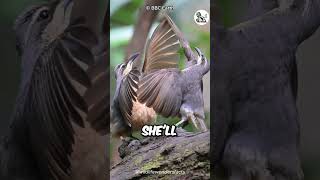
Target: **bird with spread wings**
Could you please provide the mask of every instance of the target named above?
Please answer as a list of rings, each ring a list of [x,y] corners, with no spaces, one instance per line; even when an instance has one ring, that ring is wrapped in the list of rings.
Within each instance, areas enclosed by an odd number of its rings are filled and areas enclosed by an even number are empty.
[[[113,126],[111,129],[112,134],[120,136],[131,135],[132,130],[137,130],[147,123],[154,121],[156,113],[166,117],[181,117],[181,121],[175,124],[185,126],[190,120],[197,129],[204,131],[208,130],[205,123],[202,77],[209,71],[210,66],[206,58],[199,48],[196,48],[197,56],[193,53],[188,42],[183,36],[181,32],[169,16],[165,14],[164,19],[156,28],[146,46],[145,55],[142,69],[135,65],[135,61],[139,58],[139,53],[134,54],[128,58],[126,62],[118,65],[115,69],[116,81],[116,89],[111,109],[111,119]],[[186,67],[180,71],[179,67],[179,61],[180,57],[179,52],[181,45],[187,58]]]

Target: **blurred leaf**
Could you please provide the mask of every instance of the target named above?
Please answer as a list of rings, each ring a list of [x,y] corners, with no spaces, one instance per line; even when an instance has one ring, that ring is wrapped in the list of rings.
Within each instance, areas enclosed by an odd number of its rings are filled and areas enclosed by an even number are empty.
[[[112,16],[114,12],[115,12],[125,4],[128,4],[126,3],[130,2],[130,0],[111,0],[110,3],[110,16]]]
[[[111,17],[111,21],[115,26],[120,25],[130,25],[134,24],[136,20],[136,16],[133,14],[137,13],[138,8],[143,4],[143,1],[141,0],[132,0],[125,4],[120,8],[113,13]]]

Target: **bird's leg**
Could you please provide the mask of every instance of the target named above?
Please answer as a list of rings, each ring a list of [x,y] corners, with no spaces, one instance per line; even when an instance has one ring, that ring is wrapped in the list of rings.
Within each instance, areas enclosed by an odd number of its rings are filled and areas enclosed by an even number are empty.
[[[187,111],[184,109],[183,108],[181,112],[180,110],[182,116],[181,121],[176,124],[176,126],[178,126],[182,124],[182,128],[183,127],[186,125],[187,125],[188,120],[191,119],[191,121],[197,130],[199,130],[199,127],[197,123],[196,118],[193,112],[189,111]]]
[[[193,113],[189,115],[190,118],[193,124],[198,131],[199,129],[199,127],[196,120],[197,120]]]
[[[204,120],[205,118],[205,113],[202,111],[196,111],[194,112],[194,116],[195,116],[197,121],[196,121],[200,128],[200,131],[203,132],[207,131],[208,130]]]
[[[186,116],[182,116],[180,121],[174,125],[177,126],[177,127],[181,125],[181,127],[183,127],[187,124],[188,120]]]
[[[205,132],[206,131],[208,130],[204,121],[202,118],[198,117],[197,119],[199,123],[201,131]]]

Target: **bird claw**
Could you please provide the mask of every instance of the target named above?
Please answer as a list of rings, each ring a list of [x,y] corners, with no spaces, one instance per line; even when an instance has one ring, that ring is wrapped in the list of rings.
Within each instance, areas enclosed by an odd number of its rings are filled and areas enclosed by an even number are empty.
[[[208,130],[204,121],[202,118],[197,117],[193,114],[188,114],[187,117],[183,116],[179,122],[174,125],[178,127],[182,127],[182,128],[186,126],[188,122],[188,119],[191,119],[191,121],[195,128],[199,131],[204,132]]]
[[[197,118],[198,121],[200,126],[200,130],[203,132],[208,131],[208,128],[207,128],[205,123],[203,119],[199,118]]]
[[[193,113],[190,117],[191,120],[195,128],[199,131],[204,132],[208,130],[204,121],[202,118],[196,117]]]
[[[191,117],[191,120],[196,129],[199,130],[199,129],[198,125],[196,121],[196,118],[193,114]]]
[[[203,119],[198,117],[193,116],[192,121],[197,130],[201,131],[202,132],[206,132],[208,130],[205,123]]]

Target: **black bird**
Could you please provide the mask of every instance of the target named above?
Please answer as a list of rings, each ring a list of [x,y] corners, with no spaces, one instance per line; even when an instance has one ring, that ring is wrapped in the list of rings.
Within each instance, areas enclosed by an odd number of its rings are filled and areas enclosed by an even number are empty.
[[[210,65],[201,51],[197,47],[198,58],[193,53],[188,42],[183,37],[183,35],[168,15],[165,15],[165,18],[157,27],[148,43],[147,43],[144,62],[142,70],[134,65],[134,60],[138,58],[138,54],[132,55],[126,63],[121,64],[116,67],[115,72],[117,81],[116,84],[116,92],[114,98],[112,110],[112,120],[115,126],[111,129],[113,134],[130,134],[132,130],[136,130],[140,128],[144,125],[154,120],[155,116],[153,111],[166,117],[181,116],[181,121],[176,125],[184,124],[190,120],[198,129],[207,130],[204,120],[204,116],[202,86],[202,78],[209,70]],[[179,54],[180,44],[184,49],[187,59],[186,68],[179,71]]]
[[[75,141],[74,135],[75,131],[74,127],[84,127],[86,116],[89,108],[83,96],[86,91],[91,87],[93,82],[87,70],[95,65],[95,59],[88,44],[81,40],[83,36],[96,42],[96,36],[87,27],[81,18],[71,22],[71,14],[74,3],[70,0],[60,1],[56,1],[42,4],[30,7],[19,16],[16,21],[15,28],[17,39],[17,48],[21,56],[22,64],[22,71],[20,87],[12,117],[9,133],[4,139],[1,145],[1,170],[5,179],[42,180],[44,179],[71,179],[71,155]]]

